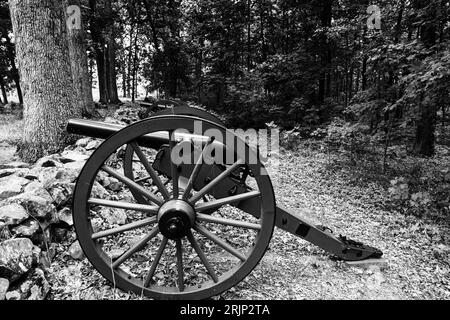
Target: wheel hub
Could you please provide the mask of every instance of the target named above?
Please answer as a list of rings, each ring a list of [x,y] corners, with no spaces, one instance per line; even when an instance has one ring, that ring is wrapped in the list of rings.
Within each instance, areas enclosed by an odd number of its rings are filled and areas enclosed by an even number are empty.
[[[190,229],[194,226],[195,220],[195,212],[190,204],[182,200],[170,200],[161,206],[158,213],[158,223],[160,232],[167,238],[172,240],[176,240],[185,237]]]

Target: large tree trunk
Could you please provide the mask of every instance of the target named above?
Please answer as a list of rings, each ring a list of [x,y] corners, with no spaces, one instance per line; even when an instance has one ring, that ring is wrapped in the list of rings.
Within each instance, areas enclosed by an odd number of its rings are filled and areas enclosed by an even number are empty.
[[[68,28],[68,41],[71,67],[74,85],[74,91],[78,103],[83,114],[89,115],[93,114],[95,108],[92,95],[92,87],[89,76],[87,52],[86,49],[83,25],[82,21],[77,21],[73,19],[81,19],[81,15],[77,18],[78,12],[66,12],[69,23],[75,23],[76,25]],[[65,0],[66,6],[75,5],[81,8],[80,4],[80,0]]]
[[[80,115],[80,111],[74,103],[73,86],[68,46],[65,16],[65,9],[62,2],[57,0],[9,0],[13,29],[16,41],[16,53],[20,75],[24,92],[24,125],[22,142],[18,151],[25,161],[33,161],[46,154],[57,152],[64,146],[68,139],[65,129],[68,118]]]

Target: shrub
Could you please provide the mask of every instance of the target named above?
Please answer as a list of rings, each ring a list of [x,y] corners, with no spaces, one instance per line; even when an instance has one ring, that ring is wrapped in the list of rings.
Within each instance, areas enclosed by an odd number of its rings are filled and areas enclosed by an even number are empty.
[[[336,118],[332,123],[328,125],[327,132],[324,142],[329,151],[339,152],[344,155],[350,158],[351,162],[354,163],[366,152],[368,146],[372,145],[372,139],[367,133],[369,128],[358,123],[354,124]],[[319,132],[315,133],[319,135]]]

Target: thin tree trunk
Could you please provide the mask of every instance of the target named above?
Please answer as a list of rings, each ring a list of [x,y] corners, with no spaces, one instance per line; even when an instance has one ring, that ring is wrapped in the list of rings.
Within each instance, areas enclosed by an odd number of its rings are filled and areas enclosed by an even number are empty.
[[[114,22],[112,14],[113,14],[112,9],[111,0],[107,0],[105,3],[105,13],[108,22],[106,26],[106,43],[107,47],[106,49],[107,55],[106,53],[107,68],[106,72],[108,85],[107,86],[108,90],[109,102],[113,104],[117,104],[121,102],[118,96],[117,80],[116,63],[116,46],[114,36],[115,35],[114,28]]]
[[[17,68],[15,59],[16,55],[14,48],[14,44],[12,43],[8,33],[6,29],[2,28],[3,32],[2,31],[2,36],[6,41],[5,45],[7,49],[7,56],[8,56],[11,67],[11,71],[12,77],[16,87],[17,95],[19,99],[20,104],[23,104],[23,95],[21,87],[20,80],[19,72]]]
[[[362,91],[365,91],[367,88],[367,65],[368,57],[366,56],[363,57],[362,66],[362,70],[361,74],[362,78]]]
[[[0,85],[3,99],[3,103],[6,104],[8,104],[8,100],[7,93],[4,82],[3,78],[4,77],[0,75]]]
[[[99,102],[106,105],[109,101],[107,86],[106,70],[105,49],[105,43],[102,35],[97,17],[97,0],[89,0],[89,4],[91,11],[92,18],[90,28],[92,37],[97,68],[98,85],[99,89],[100,100]]]
[[[330,46],[328,42],[327,34],[322,35],[321,48],[322,52],[321,63],[321,70],[319,82],[318,102],[323,103],[327,94],[327,85],[329,85],[329,81],[327,78],[327,74],[330,67],[331,61],[331,55]],[[320,13],[321,26],[324,28],[330,28],[332,23],[332,13],[333,0],[322,0],[322,9]]]
[[[251,0],[247,0],[247,71],[250,71],[251,69]]]
[[[415,153],[425,156],[430,156],[434,155],[435,151],[435,138],[436,112],[435,107],[424,103],[424,98],[422,93],[419,103],[420,114],[419,121],[417,121],[416,136],[414,147]]]
[[[74,103],[73,86],[69,54],[65,16],[65,9],[61,1],[53,0],[10,0],[9,3],[14,34],[15,35],[17,60],[24,91],[24,125],[22,142],[19,149],[19,153],[25,161],[33,161],[46,154],[60,151],[68,140],[68,136],[65,132],[65,127],[69,118],[80,116],[81,112]]]
[[[133,46],[134,48],[134,55],[132,73],[132,102],[135,102],[137,85],[137,75],[138,69],[137,71],[138,65],[138,49],[137,45],[138,39],[139,30],[137,28]]]

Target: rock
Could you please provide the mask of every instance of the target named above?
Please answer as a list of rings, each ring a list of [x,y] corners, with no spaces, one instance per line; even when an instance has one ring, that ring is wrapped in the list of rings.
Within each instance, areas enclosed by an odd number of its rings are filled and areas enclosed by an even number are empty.
[[[23,189],[24,186],[30,182],[29,180],[13,175],[12,176],[8,176],[0,179],[0,200],[15,196],[21,193]]]
[[[34,181],[30,183],[24,188],[24,192],[26,193],[30,193],[35,194],[40,192],[43,190],[45,191],[43,184],[38,181]]]
[[[78,240],[71,245],[69,249],[69,253],[73,259],[78,260],[83,260],[84,258],[84,254]]]
[[[108,177],[109,183],[107,188],[115,192],[120,191],[122,188],[122,183],[117,180],[116,178]]]
[[[63,222],[67,225],[71,227],[74,223],[73,222],[72,210],[69,208],[65,208],[56,213],[58,214],[56,216],[58,222]]]
[[[41,167],[45,168],[52,167],[62,167],[63,165],[58,159],[54,154],[53,156],[49,156],[39,159],[34,166],[39,168]]]
[[[67,150],[68,151],[64,151],[61,155],[61,159],[63,159],[66,161],[68,160],[72,162],[84,161],[88,161],[86,160],[90,157],[87,155],[85,155],[75,151],[71,151]]]
[[[10,225],[14,226],[17,225],[26,220],[29,216],[26,210],[21,205],[17,204],[9,204],[0,208],[0,222],[2,222],[6,225]]]
[[[103,220],[100,218],[93,218],[91,221],[91,223],[93,230],[94,233],[98,232],[102,230]]]
[[[109,196],[109,194],[107,190],[101,185],[97,182],[94,182],[94,183],[91,194],[94,198],[104,199]]]
[[[47,191],[48,190],[54,202],[58,208],[60,208],[67,205],[71,203],[73,191],[75,187],[75,183],[61,183],[57,182],[48,187]]]
[[[75,162],[71,162],[64,165],[64,168],[73,170],[74,171],[78,173],[81,172],[82,168],[85,166],[86,162],[87,161],[79,161]]]
[[[47,191],[39,181],[34,181],[25,187],[24,192],[25,194],[29,194],[45,199],[50,202],[53,202],[53,199],[49,192]]]
[[[25,169],[25,170],[17,172],[17,175],[26,179],[29,180],[33,181],[34,180],[38,180],[39,177],[38,176],[37,171],[34,171],[29,169]]]
[[[79,140],[78,140],[75,145],[78,147],[86,147],[92,139],[90,138],[84,138]]]
[[[16,161],[18,162],[13,162],[5,164],[0,164],[0,169],[14,169],[25,168],[29,168],[30,166],[29,164],[22,162]]]
[[[94,141],[89,142],[86,146],[85,149],[88,150],[93,150],[98,148],[98,147],[101,143],[98,141],[92,140]]]
[[[21,300],[21,295],[19,291],[10,291],[12,292],[7,292],[5,296],[6,300]]]
[[[380,271],[377,271],[367,278],[366,283],[368,289],[371,290],[378,290],[380,289],[383,282],[385,282],[384,276],[383,275]]]
[[[39,261],[40,249],[34,246],[30,239],[24,238],[13,239],[7,240],[0,244],[0,276],[6,275],[9,280],[13,279],[26,273]]]
[[[45,188],[54,181],[57,174],[60,169],[56,167],[48,167],[46,168],[33,168],[32,171],[33,173],[37,174],[39,180]]]
[[[59,170],[56,175],[55,178],[57,181],[67,183],[73,183],[78,178],[79,172],[76,172],[78,171],[71,169],[66,168]]]
[[[6,299],[6,294],[9,288],[9,284],[10,284],[8,280],[3,278],[0,278],[0,301],[2,301]]]
[[[122,225],[126,224],[127,216],[125,212],[123,210],[110,208],[106,207],[102,207],[99,212],[99,215],[110,224],[117,225]]]
[[[44,300],[48,294],[50,290],[50,285],[45,277],[44,273],[41,269],[37,268],[27,276],[27,278],[24,282],[20,287],[20,290],[22,299],[33,300]]]
[[[15,235],[26,237],[30,237],[34,236],[39,229],[40,228],[38,222],[35,220],[28,220],[12,230]]]
[[[15,169],[3,169],[1,170],[0,171],[0,178],[3,178],[11,175],[17,172],[16,171]]]
[[[363,269],[370,269],[376,267],[380,269],[378,270],[383,270],[387,268],[388,266],[388,261],[385,259],[381,258],[379,259],[371,259],[360,261],[347,261],[346,264],[352,267],[362,268]]]
[[[55,208],[51,201],[53,201],[51,197],[47,197],[35,195],[31,193],[24,193],[17,196],[10,198],[5,201],[9,204],[12,203],[16,203],[22,205],[26,209],[28,213],[34,217],[39,218],[44,218],[48,216],[52,216],[55,212]]]
[[[65,241],[66,239],[68,230],[67,229],[55,227],[56,228],[53,228],[51,233],[52,235],[52,242],[57,243],[61,243]]]

